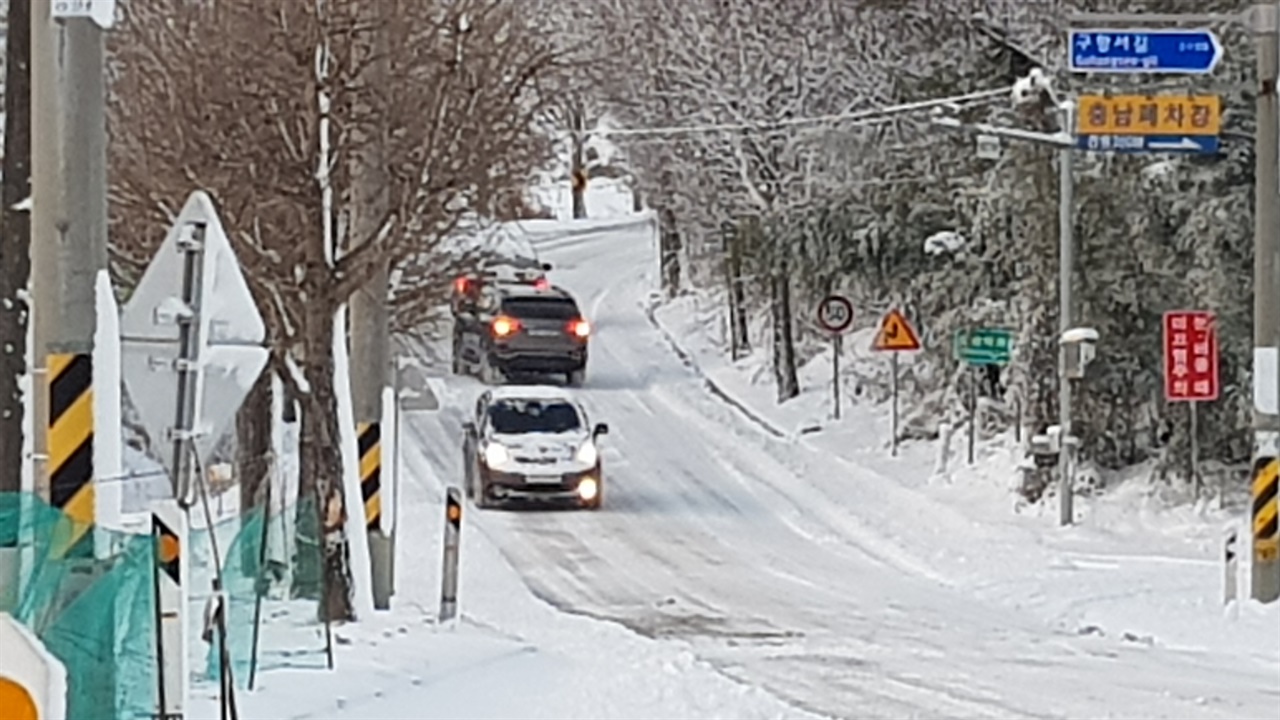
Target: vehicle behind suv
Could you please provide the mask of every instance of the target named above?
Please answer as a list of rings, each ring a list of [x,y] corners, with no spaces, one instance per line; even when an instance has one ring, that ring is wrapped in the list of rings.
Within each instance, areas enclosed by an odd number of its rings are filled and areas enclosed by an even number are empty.
[[[531,386],[507,386],[487,390],[477,399],[473,415],[464,425],[463,454],[466,492],[481,509],[511,502],[561,503],[592,509],[601,508],[603,493],[603,470],[598,440],[610,430],[605,423],[591,425],[585,410],[566,390],[551,387]]]
[[[542,283],[530,284],[493,282],[482,285],[474,292],[474,298],[454,304],[453,372],[477,374],[486,384],[498,384],[515,374],[563,374],[570,385],[579,386],[584,383],[591,329],[572,295],[562,288]]]

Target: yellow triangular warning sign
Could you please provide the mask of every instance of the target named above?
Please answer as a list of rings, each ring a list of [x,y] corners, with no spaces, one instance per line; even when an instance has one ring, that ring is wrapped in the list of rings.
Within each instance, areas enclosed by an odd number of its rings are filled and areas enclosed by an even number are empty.
[[[918,334],[903,314],[896,309],[891,309],[883,318],[873,346],[874,350],[901,351],[921,350],[921,344]]]

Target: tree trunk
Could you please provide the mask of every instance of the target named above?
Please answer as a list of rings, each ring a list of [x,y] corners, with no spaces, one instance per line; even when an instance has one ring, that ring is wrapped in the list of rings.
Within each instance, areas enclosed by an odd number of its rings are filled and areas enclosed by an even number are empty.
[[[320,620],[341,621],[354,619],[353,591],[349,544],[345,531],[346,509],[343,485],[343,464],[340,442],[341,436],[337,421],[337,400],[334,385],[333,348],[333,311],[329,303],[313,300],[306,313],[305,372],[310,389],[303,399],[300,457],[300,474],[312,484],[319,523],[321,552],[322,592],[318,610]]]
[[[236,417],[237,463],[240,492],[240,513],[242,521],[260,508],[262,522],[268,522],[270,510],[263,503],[265,486],[269,482],[272,469],[272,424],[277,420],[273,416],[273,398],[272,394],[273,374],[269,368],[259,378],[247,396]],[[242,567],[254,567],[258,561],[259,554],[255,543],[241,543],[242,550],[245,554],[241,559]]]
[[[777,390],[777,399],[779,404],[799,395],[799,391],[792,326],[792,318],[789,264],[783,256],[778,262],[777,268],[771,275],[770,289],[771,293],[771,310],[773,349],[773,365]]]
[[[680,293],[681,283],[680,255],[682,241],[676,226],[676,220],[675,213],[667,206],[663,206],[660,212],[659,237],[661,264],[662,287],[668,300],[674,297]]]
[[[725,241],[728,263],[730,306],[730,329],[732,341],[731,345],[739,353],[744,356],[751,351],[746,309],[746,294],[743,276],[743,239],[742,234],[745,230],[742,222],[735,224]]]
[[[237,464],[239,468],[241,515],[248,514],[262,503],[263,485],[268,479],[272,468],[271,448],[272,414],[273,401],[272,392],[272,373],[268,371],[262,374],[251,390],[236,416],[237,448]]]
[[[31,195],[30,172],[31,139],[30,124],[30,2],[10,1],[8,5],[5,89],[5,149],[3,161],[3,188],[0,192],[0,254],[5,266],[0,275],[0,359],[0,493],[21,491],[24,408],[21,381],[26,372],[27,326],[30,308],[24,299],[30,275],[30,211],[13,209]],[[0,546],[9,541],[0,531]]]
[[[585,193],[587,181],[587,176],[584,159],[585,145],[585,120],[581,108],[574,106],[569,113],[571,136],[571,174],[572,210],[574,220],[588,217],[585,203]]]

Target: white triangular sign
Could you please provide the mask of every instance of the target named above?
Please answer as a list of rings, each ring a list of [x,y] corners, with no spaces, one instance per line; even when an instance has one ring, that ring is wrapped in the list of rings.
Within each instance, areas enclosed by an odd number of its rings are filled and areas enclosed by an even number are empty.
[[[178,372],[175,364],[180,355],[178,317],[192,310],[183,302],[187,255],[182,246],[196,224],[204,223],[202,270],[200,276],[198,341],[200,361],[195,390],[197,445],[202,460],[207,460],[266,364],[265,326],[213,204],[206,192],[192,193],[125,306],[121,319],[122,369],[127,389],[154,451],[172,473],[169,430],[174,427],[177,416]]]

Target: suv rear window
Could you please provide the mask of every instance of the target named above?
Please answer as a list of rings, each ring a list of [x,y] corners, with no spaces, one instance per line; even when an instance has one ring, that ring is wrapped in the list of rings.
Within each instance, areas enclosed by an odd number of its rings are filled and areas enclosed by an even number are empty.
[[[508,298],[502,302],[503,312],[514,317],[530,319],[561,320],[570,320],[578,318],[580,314],[576,304],[570,300],[558,298]]]

